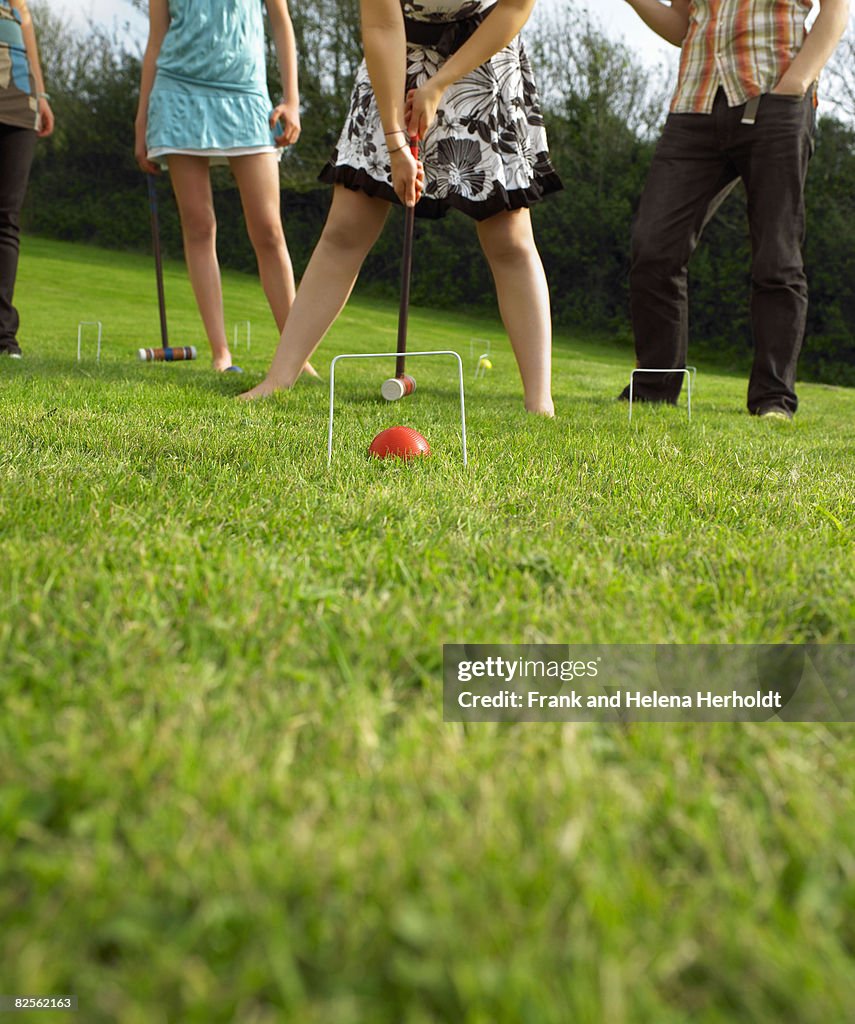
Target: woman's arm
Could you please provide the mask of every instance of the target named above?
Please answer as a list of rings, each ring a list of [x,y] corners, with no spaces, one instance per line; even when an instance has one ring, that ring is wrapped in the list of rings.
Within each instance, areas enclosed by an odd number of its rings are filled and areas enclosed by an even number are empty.
[[[282,146],[294,144],[299,137],[301,129],[299,106],[298,74],[295,35],[286,0],[266,0],[269,21],[278,59],[283,98],[270,115],[271,128],[275,131],[276,122],[281,121],[282,132],[275,137],[277,144]]]
[[[55,119],[47,97],[40,61],[34,26],[25,0],[11,0],[11,7],[17,10],[21,18],[22,31],[26,52],[36,91],[39,117],[39,125],[37,134],[41,137],[47,137],[51,135],[54,129]]]
[[[466,43],[443,64],[436,74],[419,88],[408,93],[406,107],[407,124],[411,133],[423,138],[433,121],[443,94],[448,87],[466,74],[478,67],[510,43],[519,32],[530,16],[535,0],[497,0],[495,7]]]
[[[847,26],[849,14],[849,0],[821,0],[820,11],[801,49],[772,91],[778,93],[803,96],[816,80],[835,49]]]
[[[670,7],[666,6],[659,0],[626,0],[629,4],[649,27],[666,41],[680,47],[685,39],[688,30],[689,20],[689,0],[671,0]]]
[[[421,186],[419,163],[410,153],[404,110],[406,79],[406,43],[402,10],[398,0],[361,0],[362,32],[366,62],[386,140],[391,162],[393,187],[404,205],[413,206],[419,200]]]
[[[139,102],[135,125],[135,157],[140,168],[147,173],[158,173],[159,167],[147,159],[146,133],[149,99],[156,72],[156,63],[162,43],[170,23],[168,0],[149,0],[149,34],[142,65]]]

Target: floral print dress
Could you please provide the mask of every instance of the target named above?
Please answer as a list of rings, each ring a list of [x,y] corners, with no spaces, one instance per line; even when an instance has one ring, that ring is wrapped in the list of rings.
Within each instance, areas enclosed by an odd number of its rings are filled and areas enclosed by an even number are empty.
[[[425,193],[415,209],[418,216],[438,219],[452,206],[480,221],[505,210],[527,207],[563,186],[550,161],[544,124],[532,71],[520,36],[482,65],[446,89],[435,121],[421,144],[426,181]],[[357,71],[348,117],[331,158],[320,174],[320,179],[395,202],[388,149],[365,61]],[[489,0],[402,0],[407,36],[407,89],[423,84],[471,35],[492,9]]]

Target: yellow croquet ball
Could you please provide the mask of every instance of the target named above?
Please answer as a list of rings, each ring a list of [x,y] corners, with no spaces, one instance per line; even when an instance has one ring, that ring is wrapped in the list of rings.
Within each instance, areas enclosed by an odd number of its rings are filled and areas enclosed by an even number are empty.
[[[485,357],[480,359],[479,366],[484,369],[488,370],[492,369],[492,362],[487,358]]]

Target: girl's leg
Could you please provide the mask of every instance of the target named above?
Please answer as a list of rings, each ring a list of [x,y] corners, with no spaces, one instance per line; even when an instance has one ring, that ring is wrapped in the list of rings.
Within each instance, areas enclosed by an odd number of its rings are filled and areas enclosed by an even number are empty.
[[[274,153],[262,153],[231,158],[230,165],[240,193],[248,233],[256,255],[261,282],[280,335],[294,300],[296,290],[292,265],[282,225],[280,209],[280,189],[278,161]],[[310,374],[316,375],[308,363],[305,368]]]
[[[343,308],[351,292],[364,259],[379,236],[389,210],[390,203],[336,185],[328,219],[303,277],[266,379],[241,397],[248,400],[267,396],[281,389],[291,387],[297,379],[303,366]]]
[[[281,334],[296,293],[293,270],[283,231],[280,212],[280,188],[277,158],[272,152],[230,158],[230,166],[239,190],[248,233],[256,255],[261,283]]]
[[[216,370],[223,370],[231,365],[231,356],[226,338],[220,273],[216,252],[216,224],[210,180],[208,159],[203,157],[173,154],[168,157],[170,176],[180,215],[187,267],[201,317],[212,349],[213,365]]]
[[[494,277],[500,312],[518,363],[524,389],[526,411],[549,416],[555,415],[551,394],[551,319],[549,293],[543,266],[535,244],[529,210],[504,211],[477,224],[479,240]]]

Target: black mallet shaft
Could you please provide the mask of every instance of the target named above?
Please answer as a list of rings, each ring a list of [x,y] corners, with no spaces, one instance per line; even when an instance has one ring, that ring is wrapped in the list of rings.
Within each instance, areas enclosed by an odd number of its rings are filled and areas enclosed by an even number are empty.
[[[397,337],[395,377],[387,379],[381,387],[381,394],[386,400],[393,401],[413,393],[416,386],[415,379],[406,374],[406,350],[412,269],[415,215],[415,207],[406,207],[405,212],[404,235],[401,276],[401,289]],[[410,138],[409,143],[412,155],[418,160],[418,138]]]
[[[155,262],[160,321],[162,345],[163,349],[169,348],[164,289],[157,200],[154,175],[147,174],[147,182],[149,199],[152,239]]]

